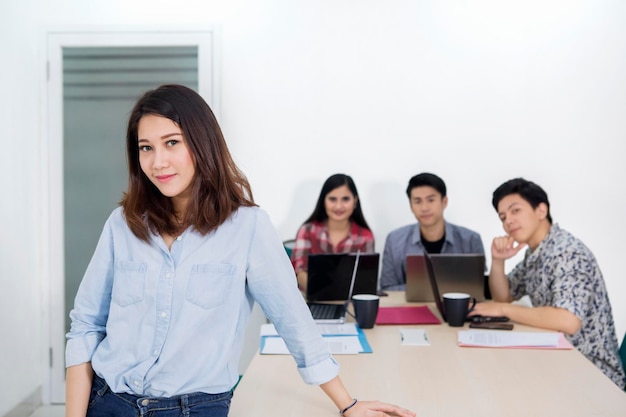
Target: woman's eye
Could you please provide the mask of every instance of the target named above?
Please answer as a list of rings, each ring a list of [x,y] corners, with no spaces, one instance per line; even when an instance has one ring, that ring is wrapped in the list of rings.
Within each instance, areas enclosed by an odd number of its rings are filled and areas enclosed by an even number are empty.
[[[175,140],[171,139],[173,140],[168,140],[166,143],[166,144],[168,147],[172,147],[173,146],[179,142],[178,140]]]
[[[147,145],[142,145],[144,146],[139,146],[139,150],[143,152],[146,152],[151,150],[151,147]]]

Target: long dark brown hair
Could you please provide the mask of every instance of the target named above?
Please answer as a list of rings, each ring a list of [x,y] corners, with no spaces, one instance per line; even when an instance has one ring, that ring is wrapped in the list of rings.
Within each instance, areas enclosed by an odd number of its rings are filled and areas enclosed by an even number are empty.
[[[366,229],[371,230],[365,219],[361,206],[356,186],[352,178],[348,175],[339,173],[331,176],[324,182],[314,209],[313,213],[305,220],[304,224],[315,221],[320,222],[324,222],[329,218],[325,208],[325,199],[328,194],[335,189],[345,185],[357,200],[356,205],[351,215],[349,220]]]
[[[144,94],[135,105],[129,117],[126,142],[129,177],[128,189],[124,194],[121,202],[126,220],[132,232],[139,238],[147,242],[150,240],[150,232],[176,235],[191,224],[200,233],[205,235],[214,230],[230,217],[232,213],[242,206],[255,206],[249,182],[233,161],[218,123],[211,109],[201,96],[191,89],[181,85],[163,85]],[[195,162],[195,175],[192,185],[192,195],[181,223],[177,218],[171,199],[163,195],[141,170],[139,159],[138,132],[139,122],[144,115],[155,115],[170,119],[182,130],[185,142]]]

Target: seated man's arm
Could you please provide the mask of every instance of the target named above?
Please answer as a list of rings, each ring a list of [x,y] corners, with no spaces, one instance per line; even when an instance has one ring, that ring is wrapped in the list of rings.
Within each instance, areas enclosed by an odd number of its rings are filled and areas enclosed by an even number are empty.
[[[485,253],[483,243],[482,244],[482,239],[478,233],[473,233],[471,236],[470,246],[471,248],[471,253],[483,254],[484,255]]]
[[[380,288],[383,290],[405,290],[405,283],[404,278],[402,275],[402,266],[399,262],[398,255],[393,248],[393,244],[388,235],[385,244],[382,261],[382,266],[380,278]]]
[[[470,253],[480,254],[485,255],[484,247],[483,245],[481,236],[477,233],[473,233],[471,237],[470,244]],[[485,273],[489,273],[488,266],[485,262]]]
[[[518,244],[509,236],[499,237],[494,238],[491,246],[492,264],[489,279],[489,287],[493,301],[508,302],[512,301],[512,297],[510,293],[510,286],[509,281],[505,273],[505,260],[514,256],[526,245]]]
[[[489,278],[490,289],[494,302],[478,303],[469,315],[500,316],[505,316],[518,323],[535,327],[563,332],[567,334],[572,335],[579,331],[582,325],[582,321],[575,314],[564,308],[549,306],[529,307],[511,304],[512,298],[510,291],[510,284],[504,269],[505,260],[517,254],[525,245],[519,245],[515,246],[515,242],[509,237],[495,238],[492,244],[492,265]]]
[[[472,312],[474,314],[489,316],[506,316],[511,320],[518,323],[544,329],[559,331],[571,335],[575,334],[581,328],[582,322],[578,317],[569,311],[562,308],[547,306],[533,307],[529,307],[500,302],[488,302],[477,304]]]
[[[489,287],[493,301],[502,302],[511,302],[512,298],[510,292],[510,287],[508,279],[505,273],[505,264],[504,259],[500,259],[492,258],[492,264],[489,276]]]

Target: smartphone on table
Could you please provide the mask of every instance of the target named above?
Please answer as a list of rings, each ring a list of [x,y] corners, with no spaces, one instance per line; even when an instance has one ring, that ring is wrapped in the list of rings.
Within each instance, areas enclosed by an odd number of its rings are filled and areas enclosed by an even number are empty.
[[[513,330],[513,324],[500,322],[473,322],[468,326],[471,328],[483,329],[502,330]]]

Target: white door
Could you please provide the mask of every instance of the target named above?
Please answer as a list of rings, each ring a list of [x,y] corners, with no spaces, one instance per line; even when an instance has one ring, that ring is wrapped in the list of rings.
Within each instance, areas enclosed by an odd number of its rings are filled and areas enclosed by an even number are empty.
[[[68,317],[76,290],[108,214],[118,204],[126,187],[125,134],[127,117],[136,99],[145,91],[166,83],[184,84],[198,91],[207,101],[219,119],[218,80],[216,53],[218,34],[215,27],[201,30],[167,30],[117,29],[78,31],[52,31],[47,34],[47,71],[43,117],[46,122],[42,137],[42,280],[49,285],[44,310],[49,312],[50,344],[45,349],[50,358],[49,386],[44,388],[44,403],[63,403],[65,399],[65,334],[69,328]]]

